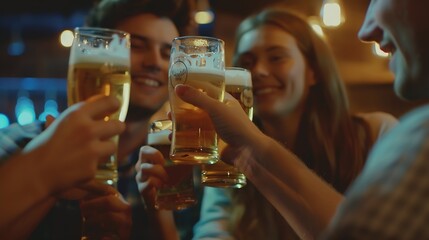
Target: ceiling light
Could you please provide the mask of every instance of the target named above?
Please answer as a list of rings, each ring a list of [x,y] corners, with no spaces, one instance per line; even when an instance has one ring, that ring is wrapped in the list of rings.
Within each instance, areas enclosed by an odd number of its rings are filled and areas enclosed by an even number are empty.
[[[326,27],[337,27],[343,23],[345,19],[344,14],[344,12],[340,0],[325,0],[322,6],[321,11],[321,16],[323,23]]]
[[[208,24],[214,21],[214,13],[211,11],[209,1],[207,0],[197,0],[196,5],[196,12],[194,18],[196,23],[199,24]]]
[[[67,47],[71,47],[73,42],[74,36],[72,31],[70,30],[64,30],[60,35],[60,42],[62,46]]]

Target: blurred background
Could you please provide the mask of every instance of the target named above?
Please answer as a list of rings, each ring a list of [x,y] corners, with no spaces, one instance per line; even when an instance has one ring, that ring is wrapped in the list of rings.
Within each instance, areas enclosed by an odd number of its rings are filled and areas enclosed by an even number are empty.
[[[0,8],[0,128],[14,122],[26,123],[43,118],[48,114],[56,115],[66,108],[66,81],[71,30],[75,27],[83,25],[87,11],[99,0],[43,0],[39,1],[29,0],[15,0],[8,3],[9,7]],[[394,95],[392,88],[393,76],[388,69],[388,58],[383,52],[377,51],[377,45],[360,42],[357,38],[357,33],[370,0],[350,1],[346,0],[186,0],[192,2],[195,7],[195,19],[198,24],[198,34],[218,37],[226,41],[226,62],[228,66],[231,62],[231,58],[235,28],[244,17],[272,4],[282,4],[299,10],[306,14],[316,30],[325,37],[333,49],[340,71],[348,89],[353,111],[387,111],[399,117],[413,107],[424,103],[420,102],[411,103],[403,101]]]

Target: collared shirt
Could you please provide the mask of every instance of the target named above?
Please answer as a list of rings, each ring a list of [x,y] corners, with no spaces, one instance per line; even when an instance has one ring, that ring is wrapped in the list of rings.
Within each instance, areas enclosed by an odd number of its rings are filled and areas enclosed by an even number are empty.
[[[429,104],[411,112],[402,118],[396,128],[392,129],[385,138],[375,146],[361,175],[353,184],[347,193],[344,201],[341,205],[323,238],[324,239],[429,239],[429,111]]]

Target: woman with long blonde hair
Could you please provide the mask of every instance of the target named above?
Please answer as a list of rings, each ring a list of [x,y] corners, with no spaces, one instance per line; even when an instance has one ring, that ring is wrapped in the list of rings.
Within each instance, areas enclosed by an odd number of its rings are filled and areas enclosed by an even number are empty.
[[[255,117],[261,130],[267,135],[282,144],[295,155],[309,168],[338,192],[342,194],[363,168],[367,154],[377,139],[396,124],[396,119],[389,114],[380,112],[368,113],[352,113],[349,108],[347,95],[330,49],[323,39],[315,33],[304,17],[295,12],[278,8],[268,8],[255,15],[249,17],[240,24],[236,33],[236,41],[234,57],[234,63],[251,71],[253,84]],[[206,187],[205,191],[200,221],[194,228],[195,239],[209,237],[220,239],[294,239],[303,238],[273,206],[265,198],[255,186],[249,183],[245,188],[233,190]],[[269,165],[270,159],[265,160]]]

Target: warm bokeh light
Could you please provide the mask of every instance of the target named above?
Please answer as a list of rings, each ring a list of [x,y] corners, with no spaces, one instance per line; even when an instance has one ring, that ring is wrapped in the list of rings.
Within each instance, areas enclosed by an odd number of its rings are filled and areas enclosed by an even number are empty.
[[[65,30],[61,33],[60,38],[60,43],[65,47],[71,47],[73,42],[74,36],[73,37],[73,32],[70,30]]]
[[[208,10],[206,11],[199,11],[195,13],[195,20],[197,24],[207,24],[212,22],[214,18],[214,15],[212,11]]]
[[[339,26],[342,22],[342,16],[341,7],[339,3],[337,2],[328,2],[323,5],[322,10],[322,14],[321,12],[323,22],[325,26],[330,27],[335,27]]]
[[[325,37],[323,29],[321,25],[320,24],[319,18],[314,16],[311,16],[308,20],[308,22],[311,26],[314,32],[315,31],[319,36],[324,37]]]
[[[311,24],[311,26],[313,29],[319,36],[324,37],[324,33],[322,27],[318,24]]]

